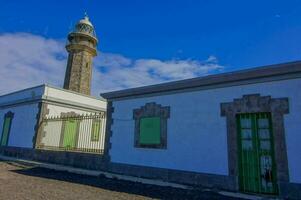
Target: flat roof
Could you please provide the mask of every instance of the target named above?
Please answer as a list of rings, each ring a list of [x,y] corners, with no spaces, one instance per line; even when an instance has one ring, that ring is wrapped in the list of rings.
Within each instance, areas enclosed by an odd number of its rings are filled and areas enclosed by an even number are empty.
[[[222,84],[225,87],[229,86],[229,83],[236,83],[236,85],[242,84],[246,84],[245,81],[250,80],[254,80],[259,79],[270,78],[269,80],[265,79],[267,81],[273,81],[273,77],[277,77],[281,76],[285,79],[293,78],[289,76],[299,74],[301,78],[301,61],[293,61],[295,62],[290,62],[278,64],[264,66],[253,68],[218,74],[176,81],[147,86],[140,87],[110,92],[99,94],[103,97],[109,100],[136,97],[134,96],[148,95],[162,93],[174,91],[179,91],[188,89],[197,88],[201,89],[206,87],[211,86],[211,88],[217,87],[221,87]]]
[[[33,87],[27,88],[22,90],[16,91],[6,94],[0,96],[0,109],[9,106],[17,105],[27,103],[34,103],[44,101],[57,103],[92,109],[106,109],[106,101],[108,101],[101,97],[97,98],[93,96],[86,95],[76,92],[45,84],[42,85],[40,85]]]
[[[23,89],[14,91],[0,95],[0,98],[7,96],[15,95],[16,94],[25,92],[39,88],[43,88],[45,87],[52,88],[58,90],[65,91],[63,92],[71,93],[82,96],[87,97],[93,99],[104,101],[106,101],[107,100],[102,97],[97,97],[90,95],[88,95],[77,92],[70,90],[65,89],[60,87],[47,84],[43,84],[39,85]]]

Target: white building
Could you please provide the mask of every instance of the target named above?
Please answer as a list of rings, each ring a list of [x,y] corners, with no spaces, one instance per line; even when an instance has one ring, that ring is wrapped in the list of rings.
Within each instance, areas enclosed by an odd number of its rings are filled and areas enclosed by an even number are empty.
[[[246,70],[173,82],[106,93],[99,99],[90,96],[92,65],[92,59],[96,54],[97,41],[93,26],[87,17],[78,22],[74,31],[68,35],[68,43],[66,47],[69,53],[64,84],[64,89],[43,85],[0,96],[0,128],[1,126],[0,154],[91,169],[106,170],[111,172],[207,187],[211,187],[228,190],[280,196],[301,199],[301,93],[301,62],[295,62],[262,67]]]
[[[301,198],[301,134],[301,92],[301,62],[293,62],[216,75],[173,82],[101,94],[104,98],[108,99],[108,108],[109,116],[107,137],[110,137],[110,145],[111,171],[131,175],[163,179],[169,181],[220,188],[229,190],[267,194],[279,194],[283,196],[289,195],[296,198]]]
[[[6,95],[0,96],[0,127],[3,127],[1,141],[1,145],[5,146],[29,148],[54,148],[55,150],[64,149],[64,146],[70,150],[86,150],[93,149],[99,151],[103,149],[104,141],[104,132],[105,124],[106,102],[104,99],[99,99],[74,92],[46,85],[39,86],[11,93]],[[97,141],[93,141],[92,134],[94,134],[92,128],[93,119],[100,123],[98,135]],[[78,128],[72,129],[72,122],[74,122],[73,126]],[[64,133],[66,133],[64,139]]]

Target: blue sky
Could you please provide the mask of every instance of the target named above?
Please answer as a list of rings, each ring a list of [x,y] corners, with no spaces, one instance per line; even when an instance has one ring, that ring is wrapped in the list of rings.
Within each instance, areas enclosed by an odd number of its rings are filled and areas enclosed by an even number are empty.
[[[148,84],[152,84],[171,80],[175,80],[214,73],[296,60],[301,60],[301,1],[295,0],[280,1],[272,0],[233,1],[201,0],[126,0],[112,0],[108,1],[98,0],[62,0],[58,1],[48,0],[39,1],[35,0],[18,1],[8,0],[1,0],[0,15],[0,59],[9,54],[5,50],[7,37],[16,43],[15,47],[9,47],[9,51],[20,55],[20,49],[27,48],[23,44],[31,39],[40,44],[51,45],[57,42],[58,47],[44,48],[45,54],[51,57],[49,63],[44,63],[40,61],[28,61],[27,65],[33,68],[43,70],[43,65],[47,71],[56,64],[65,67],[65,59],[60,59],[60,55],[66,56],[63,46],[67,34],[77,21],[82,17],[85,9],[94,25],[100,42],[98,49],[101,55],[95,63],[97,74],[96,79],[106,74],[103,69],[115,69],[108,75],[115,76],[115,82],[119,79],[132,80],[128,83],[115,85],[106,78],[104,83],[98,80],[93,84],[103,85],[103,87],[94,87],[95,94],[101,91],[120,89]],[[134,79],[130,75],[142,69],[148,72],[150,77],[149,81]],[[58,80],[45,75],[43,80],[60,86],[64,75]],[[175,76],[167,76],[170,70],[161,70],[162,66],[171,68]],[[11,68],[11,63],[16,63],[13,57],[4,63]],[[25,87],[39,82],[22,83]],[[0,93],[7,92],[8,88],[0,88]],[[20,56],[18,60],[20,67],[23,63],[19,60],[25,57]],[[16,86],[8,89],[20,89],[16,81]],[[51,52],[46,52],[49,48],[56,49]],[[211,71],[206,63],[213,67]],[[154,70],[151,65],[158,65]],[[9,72],[2,70],[2,75]],[[185,76],[179,76],[184,71]],[[60,72],[64,74],[64,70]]]

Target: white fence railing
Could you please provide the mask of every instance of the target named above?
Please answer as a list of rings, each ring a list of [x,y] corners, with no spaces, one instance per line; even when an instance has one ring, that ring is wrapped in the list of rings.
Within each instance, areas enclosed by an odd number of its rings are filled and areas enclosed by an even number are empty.
[[[98,153],[102,154],[104,149],[105,137],[105,127],[106,121],[105,116],[105,112],[101,112],[99,113],[95,113],[88,115],[62,116],[44,118],[40,124],[39,129],[38,136],[36,144],[36,148],[41,149],[53,150],[74,151],[79,152]]]

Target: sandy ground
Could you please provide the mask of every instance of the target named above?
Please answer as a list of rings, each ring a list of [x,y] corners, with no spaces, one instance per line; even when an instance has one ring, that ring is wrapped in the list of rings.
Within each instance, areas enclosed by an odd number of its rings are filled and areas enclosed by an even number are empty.
[[[105,178],[106,177],[94,177],[74,174],[66,172],[61,172],[32,166],[28,166],[14,162],[2,161],[0,159],[0,200],[22,200],[26,199],[31,200],[39,200],[43,199],[56,200],[72,200],[83,199],[87,200],[102,199],[106,199],[110,200],[117,199],[179,199],[211,199],[234,199],[211,192],[204,192],[156,186]]]

